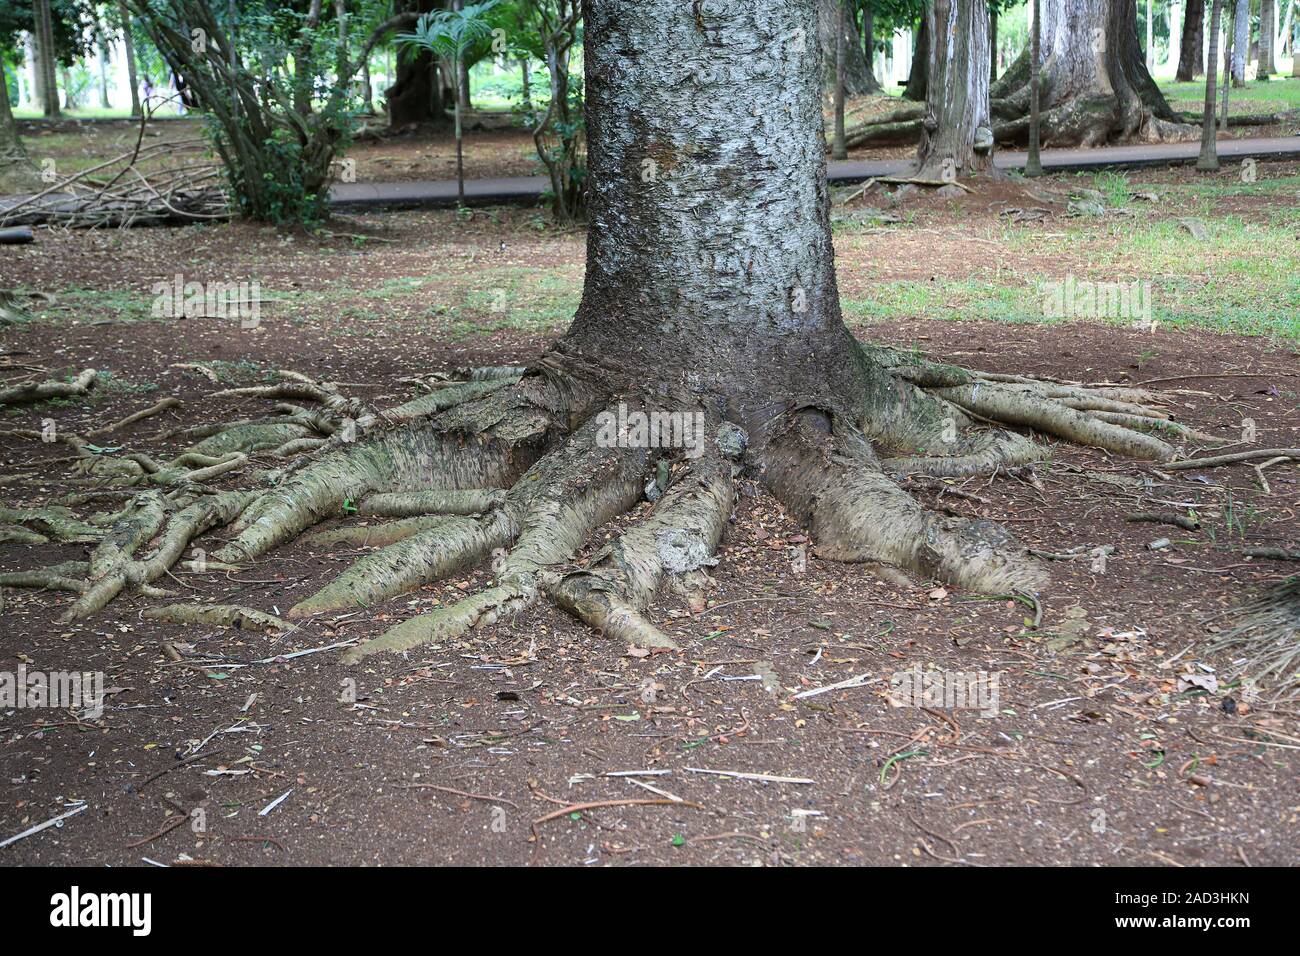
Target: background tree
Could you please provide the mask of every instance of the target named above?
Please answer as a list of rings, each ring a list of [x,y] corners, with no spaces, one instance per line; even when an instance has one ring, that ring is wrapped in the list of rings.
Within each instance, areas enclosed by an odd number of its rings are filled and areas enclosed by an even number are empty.
[[[816,35],[823,51],[823,70],[826,89],[833,90],[836,83],[836,63],[837,35],[842,28],[845,38],[844,62],[846,93],[851,96],[874,92],[878,88],[871,71],[871,66],[861,39],[856,16],[841,17],[842,8],[855,0],[817,0],[818,16],[818,29]]]
[[[1180,117],[1173,112],[1148,71],[1137,31],[1135,0],[1047,0],[1042,4],[1043,138],[1055,145],[1096,145],[1118,139],[1156,140],[1182,136],[1187,130]],[[1029,58],[1026,51],[992,89],[992,111],[998,137],[1022,138],[1027,130],[1030,101]]]
[[[420,47],[405,47],[398,50],[395,82],[385,93],[386,104],[390,126],[396,128],[423,123],[442,125],[449,123],[446,108],[455,94],[450,84],[445,84],[438,60],[431,51]],[[405,17],[404,29],[414,24],[419,16],[443,7],[446,0],[399,0],[399,8],[395,15]]]
[[[321,0],[312,0],[305,12],[288,5],[252,2],[241,7],[236,31],[229,21],[229,7],[213,8],[201,0],[127,0],[132,13],[195,102],[205,111],[216,150],[221,155],[233,194],[243,215],[259,221],[316,223],[327,216],[331,163],[352,132],[356,107],[351,95],[358,62],[367,58],[377,41],[408,20],[398,16],[383,23],[361,46],[359,59],[337,41],[337,26],[323,22],[326,11]]]
[[[926,107],[918,156],[918,179],[944,180],[992,169],[993,137],[989,110],[990,62],[991,51],[988,12],[985,0],[933,0],[927,12],[928,28],[934,52],[930,59]]]
[[[1274,0],[1260,0],[1259,55],[1258,61],[1257,80],[1267,81],[1276,69],[1274,53],[1275,23],[1276,18]]]
[[[1223,0],[1213,0],[1210,14],[1209,51],[1206,67],[1206,84],[1200,153],[1196,167],[1200,171],[1215,171],[1220,168],[1217,153],[1216,97],[1217,67],[1217,56]]]
[[[1175,79],[1181,82],[1188,82],[1193,80],[1204,72],[1204,24],[1206,11],[1205,0],[1186,0],[1179,49],[1179,58]]]
[[[39,188],[39,177],[21,141],[15,119],[10,106],[5,63],[0,55],[0,194],[29,192]]]
[[[1028,138],[1028,148],[1025,175],[1029,177],[1038,177],[1044,174],[1041,162],[1041,95],[1042,77],[1041,73],[1042,51],[1041,39],[1042,33],[1041,0],[1032,0],[1032,12],[1031,35],[1028,53],[1029,57],[1030,105]]]
[[[57,54],[55,44],[51,0],[33,0],[35,53],[38,58],[36,68],[41,78],[39,88],[42,101],[43,114],[47,117],[58,117],[61,113],[58,92],[57,67]]]
[[[929,31],[928,5],[922,3],[919,15],[919,19],[914,29],[912,61],[909,75],[902,94],[905,99],[922,102],[926,99],[931,47]]]
[[[1246,64],[1249,57],[1250,45],[1250,0],[1236,0],[1232,18],[1232,34],[1231,85],[1240,88],[1246,85]]]
[[[846,46],[845,37],[847,0],[841,0],[838,4],[838,20],[834,48],[834,69],[835,73],[834,92],[834,136],[832,150],[832,157],[838,160],[847,160],[847,149],[845,139],[845,117],[846,95]]]
[[[397,38],[399,45],[407,45],[426,50],[450,62],[454,74],[458,79],[460,88],[454,102],[454,127],[459,207],[465,206],[462,111],[468,108],[468,73],[465,68],[465,62],[471,51],[489,41],[492,28],[487,15],[499,0],[487,0],[483,3],[466,5],[456,2],[451,10],[439,10],[422,15],[412,32],[400,34]]]

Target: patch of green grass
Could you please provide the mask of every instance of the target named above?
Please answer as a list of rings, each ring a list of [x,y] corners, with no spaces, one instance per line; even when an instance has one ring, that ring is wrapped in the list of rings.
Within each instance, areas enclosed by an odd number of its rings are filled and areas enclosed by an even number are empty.
[[[1251,81],[1241,88],[1234,87],[1229,94],[1229,109],[1231,115],[1239,115],[1300,109],[1300,79],[1276,74],[1267,82]],[[1199,113],[1204,109],[1205,85],[1204,79],[1190,82],[1163,82],[1158,85],[1174,110]]]
[[[1104,170],[1096,172],[1093,178],[1094,188],[1103,194],[1108,205],[1112,207],[1121,208],[1129,206],[1132,201],[1132,188],[1127,174],[1121,171]]]

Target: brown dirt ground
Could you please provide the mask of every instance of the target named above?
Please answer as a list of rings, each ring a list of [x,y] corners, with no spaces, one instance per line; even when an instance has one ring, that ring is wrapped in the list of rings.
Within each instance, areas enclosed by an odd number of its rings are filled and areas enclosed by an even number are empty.
[[[141,598],[124,598],[87,623],[58,624],[65,594],[7,591],[0,668],[102,670],[113,692],[103,719],[78,722],[64,712],[0,711],[0,839],[86,801],[88,811],[0,852],[3,864],[175,864],[1006,864],[1275,865],[1295,862],[1300,820],[1296,781],[1300,712],[1294,703],[1242,705],[1238,691],[1180,692],[1178,676],[1196,661],[1223,669],[1230,663],[1200,656],[1208,618],[1295,567],[1241,557],[1244,546],[1295,543],[1300,492],[1295,468],[1270,469],[1267,495],[1244,468],[1163,474],[1098,452],[1061,445],[1033,479],[1006,476],[959,483],[966,499],[919,481],[912,489],[929,506],[1002,520],[1030,545],[1054,552],[1112,543],[1117,551],[1101,574],[1086,561],[1055,562],[1039,628],[1028,626],[1026,607],[915,581],[904,588],[811,555],[802,574],[792,563],[805,537],[774,500],[746,482],[702,611],[666,594],[651,611],[685,649],[645,658],[542,606],[460,642],[344,670],[332,651],[286,660],[276,655],[374,636],[390,623],[483,586],[484,569],[356,613],[321,617],[283,636],[143,621]],[[36,428],[45,416],[79,432],[177,394],[184,408],[113,435],[113,442],[159,456],[177,446],[151,437],[168,427],[244,416],[249,404],[207,398],[218,386],[171,363],[223,360],[339,379],[380,407],[407,396],[399,377],[462,365],[525,360],[542,350],[547,336],[508,327],[468,338],[448,331],[436,283],[411,305],[380,300],[353,334],[340,334],[338,307],[274,310],[251,332],[213,321],[126,321],[111,309],[3,329],[7,381],[95,365],[123,383],[88,401],[7,414],[6,428]],[[344,279],[354,287],[514,263],[581,270],[582,235],[536,231],[529,211],[499,210],[459,226],[451,213],[367,215],[336,226],[394,241],[320,240],[246,226],[41,235],[39,243],[0,252],[0,284],[138,291],[182,268],[189,278],[255,276],[306,293]],[[1179,420],[1230,435],[1250,416],[1271,444],[1300,445],[1300,367],[1293,349],[1257,339],[1091,325],[1008,326],[918,317],[869,329],[870,335],[985,369],[1117,382],[1199,375],[1168,383]],[[951,202],[917,208],[924,247],[882,233],[841,242],[839,269],[846,288],[877,275],[965,274],[997,263],[996,248],[962,241],[989,228],[986,211],[954,217]],[[166,585],[182,600],[234,602],[281,612],[341,570],[358,552],[315,550],[299,541],[234,574],[177,573]],[[1000,674],[998,715],[891,707],[885,696],[890,674],[914,666]],[[70,489],[61,450],[1,435],[0,474],[25,476],[3,490],[7,505],[43,501]],[[565,803],[656,797],[613,772],[669,771],[639,779],[690,803],[598,809],[529,826]],[[0,545],[0,569],[12,570],[76,558],[79,547]],[[1193,507],[1202,531],[1125,523],[1132,511]],[[808,777],[810,785],[759,782],[697,773],[689,768]],[[876,682],[798,700],[793,695],[867,673]],[[168,827],[170,814],[204,808],[207,831]],[[165,643],[221,662],[206,669],[167,657]],[[1086,625],[1073,642],[1056,641],[1081,612]],[[356,703],[340,701],[347,680],[356,680]]]

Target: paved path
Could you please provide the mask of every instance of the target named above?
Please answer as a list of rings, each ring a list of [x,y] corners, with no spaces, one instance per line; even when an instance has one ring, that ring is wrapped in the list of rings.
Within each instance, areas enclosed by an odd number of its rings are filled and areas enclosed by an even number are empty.
[[[1086,171],[1104,168],[1133,168],[1194,163],[1199,155],[1199,142],[1175,143],[1042,151],[1043,168],[1050,171]],[[330,194],[335,207],[378,207],[401,208],[453,206],[457,201],[457,189],[455,181],[414,181],[406,182],[335,184]],[[543,176],[466,180],[466,203],[481,205],[535,202],[549,183]],[[1300,135],[1295,137],[1221,140],[1217,146],[1222,162],[1238,162],[1245,158],[1300,160]],[[906,174],[911,165],[909,160],[830,162],[828,175],[831,183],[850,184],[871,178]],[[1022,151],[1003,151],[996,154],[995,164],[1002,169],[1023,169],[1026,154]]]

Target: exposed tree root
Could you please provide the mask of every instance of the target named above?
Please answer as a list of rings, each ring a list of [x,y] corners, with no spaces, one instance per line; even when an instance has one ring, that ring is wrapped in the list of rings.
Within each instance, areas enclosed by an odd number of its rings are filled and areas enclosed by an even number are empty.
[[[65,398],[81,396],[89,392],[96,382],[98,374],[95,369],[85,369],[70,382],[50,381],[30,383],[0,390],[0,405],[19,404],[43,401],[55,398]]]
[[[828,436],[814,415],[805,415],[791,422],[766,456],[764,477],[774,493],[792,509],[796,516],[811,526],[818,556],[831,560],[853,562],[877,562],[910,570],[925,577],[944,580],[974,590],[1001,594],[1016,590],[1036,592],[1047,582],[1046,572],[999,526],[992,522],[950,518],[925,512],[918,503],[866,459],[849,435]]]
[[[469,547],[480,553],[513,539],[513,545],[497,567],[492,586],[451,606],[434,610],[403,622],[377,638],[349,650],[343,657],[348,664],[382,651],[401,651],[458,637],[476,627],[491,624],[530,605],[537,598],[540,573],[576,554],[590,531],[631,507],[640,498],[648,457],[646,449],[601,448],[596,442],[597,426],[591,418],[572,437],[529,469],[511,489],[505,506],[485,519],[446,519],[451,521],[473,521],[473,528],[457,525],[461,534],[470,540]],[[438,530],[423,535],[438,535]]]
[[[403,517],[434,514],[469,515],[484,513],[504,504],[507,499],[506,493],[498,489],[463,489],[459,490],[375,494],[368,497],[362,502],[359,510],[360,514],[390,517]]]
[[[683,576],[707,564],[720,541],[733,504],[732,465],[714,451],[693,462],[655,505],[650,518],[626,532],[598,552],[584,569],[548,579],[544,589],[559,605],[612,638],[639,646],[677,647],[675,643],[645,617],[644,609],[666,574]]]
[[[97,489],[77,500],[134,494],[120,512],[86,523],[67,508],[4,509],[0,521],[13,535],[95,543],[90,561],[0,577],[0,585],[64,589],[77,595],[64,617],[84,618],[129,589],[148,596],[195,539],[217,528],[227,528],[228,541],[209,558],[197,551],[197,572],[244,565],[328,519],[355,515],[372,520],[312,534],[306,543],[376,548],[286,613],[289,619],[368,607],[492,560],[493,578],[484,590],[407,620],[343,655],[349,664],[380,652],[401,652],[462,637],[546,598],[614,639],[642,646],[674,646],[645,610],[665,582],[686,590],[701,586],[732,510],[736,474],[756,474],[812,531],[817,554],[825,559],[869,563],[992,593],[1037,592],[1047,583],[1044,568],[999,525],[928,513],[896,483],[903,474],[959,476],[1027,465],[1046,456],[1048,448],[1009,428],[1020,426],[1121,454],[1167,463],[1182,442],[1214,443],[1215,438],[1172,421],[1159,392],[1116,386],[1092,387],[1025,376],[981,374],[895,349],[861,347],[861,388],[855,415],[809,407],[777,417],[754,439],[701,406],[714,435],[688,459],[680,448],[612,447],[595,414],[614,398],[562,369],[564,357],[546,357],[534,372],[512,367],[467,370],[462,381],[424,381],[426,395],[378,412],[329,385],[286,371],[275,384],[217,392],[220,397],[277,402],[269,415],[169,433],[192,444],[164,462],[137,452],[95,453],[84,439],[63,432],[58,438],[76,451],[74,465]],[[174,604],[151,617],[203,623],[267,623],[245,608]],[[578,568],[567,566],[596,528],[639,505],[645,495],[654,505]],[[260,491],[214,491],[205,485],[242,469],[264,482]],[[1179,464],[1189,468],[1287,453],[1273,450]],[[123,427],[167,406],[165,402],[112,426]],[[693,400],[679,394],[674,409]]]
[[[225,524],[242,511],[255,496],[255,492],[231,491],[204,497],[182,509],[168,525],[153,552],[142,561],[131,560],[131,554],[157,533],[163,521],[165,501],[158,493],[140,497],[136,509],[119,521],[91,555],[89,571],[89,586],[63,616],[64,621],[79,619],[101,609],[128,585],[143,587],[163,576],[179,558],[192,539],[212,528]]]
[[[271,614],[255,609],[234,605],[208,605],[185,603],[179,603],[144,610],[143,615],[146,619],[167,621],[174,623],[233,627],[237,629],[285,632],[293,630],[295,625]]]

